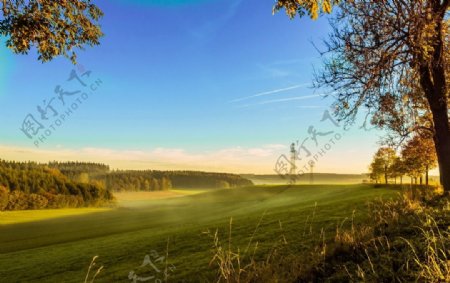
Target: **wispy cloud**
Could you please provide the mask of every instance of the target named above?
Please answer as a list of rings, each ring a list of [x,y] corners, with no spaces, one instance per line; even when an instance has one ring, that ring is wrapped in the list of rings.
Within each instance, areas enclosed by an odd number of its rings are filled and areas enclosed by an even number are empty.
[[[311,59],[310,57],[306,58],[299,58],[287,59],[277,60],[272,62],[271,65],[275,66],[280,65],[291,65],[303,63],[307,63],[312,60]]]
[[[288,91],[305,87],[309,86],[309,84],[304,84],[299,84],[288,87],[276,89],[268,91],[257,93],[252,95],[239,98],[235,99],[230,101],[230,103],[233,103],[260,97],[264,96],[271,95]]]
[[[268,100],[260,102],[259,104],[267,104],[274,103],[287,102],[301,100],[309,99],[318,97],[322,97],[322,95],[318,94],[314,95],[301,96],[293,97],[277,99]]]

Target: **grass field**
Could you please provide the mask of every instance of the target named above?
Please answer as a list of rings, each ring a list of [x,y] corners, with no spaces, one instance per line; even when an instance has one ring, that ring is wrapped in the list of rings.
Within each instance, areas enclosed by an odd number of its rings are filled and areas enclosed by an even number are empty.
[[[307,173],[306,174],[297,176],[296,183],[304,185],[306,184],[327,185],[338,185],[359,184],[363,183],[363,181],[368,179],[367,175],[361,174],[342,174],[320,173],[314,173],[311,177],[311,174]],[[285,184],[289,182],[289,180],[286,176],[282,177],[278,175],[268,175],[244,174],[240,175],[250,180],[257,185],[274,185]]]
[[[119,196],[119,208],[98,210],[92,209],[80,209],[78,214],[65,210],[52,210],[41,212],[14,212],[0,215],[0,282],[82,282],[92,257],[98,255],[97,262],[105,267],[94,282],[133,282],[128,276],[133,269],[143,279],[155,274],[151,282],[163,277],[156,270],[162,271],[166,264],[157,260],[156,253],[163,257],[168,253],[167,262],[171,265],[170,282],[208,282],[214,279],[214,268],[208,266],[212,256],[213,239],[203,232],[219,230],[221,238],[228,237],[230,218],[233,218],[232,231],[232,246],[244,250],[253,234],[253,241],[259,243],[258,256],[264,257],[280,236],[284,236],[291,249],[300,254],[308,250],[310,239],[301,236],[308,229],[319,231],[324,228],[328,236],[332,237],[337,224],[356,211],[356,221],[365,221],[366,202],[380,196],[393,197],[396,193],[394,189],[376,188],[364,185],[304,186],[258,186],[240,189],[173,191],[171,196]],[[142,267],[146,254],[153,258],[154,269],[150,264]],[[261,219],[261,224],[255,232],[255,228]]]

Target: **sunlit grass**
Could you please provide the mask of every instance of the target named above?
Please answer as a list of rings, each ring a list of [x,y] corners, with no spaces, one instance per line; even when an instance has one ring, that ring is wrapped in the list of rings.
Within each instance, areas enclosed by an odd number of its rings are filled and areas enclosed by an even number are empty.
[[[110,211],[116,208],[69,208],[65,209],[56,209],[34,210],[10,211],[0,211],[0,225],[14,224],[32,222],[66,217],[71,216],[78,216],[95,213]],[[198,194],[210,191],[209,189],[183,189],[182,188],[168,191],[148,192],[132,192],[116,193],[114,194],[117,200],[118,207],[134,207],[150,205],[152,201]]]
[[[102,212],[110,211],[112,208],[70,208],[66,209],[59,209],[37,210],[8,211],[0,212],[0,225],[14,224],[32,222],[43,220],[53,219],[66,217],[71,216],[78,216]]]
[[[168,199],[181,197],[203,193],[209,191],[204,189],[174,189],[166,191],[161,191],[147,192],[143,191],[139,192],[121,192],[113,193],[117,201],[117,205],[120,207],[136,208],[139,207],[153,205],[165,199]]]
[[[215,189],[192,189],[190,188],[186,189],[180,188],[176,188],[178,189],[173,189],[170,191],[175,192],[184,195],[191,195],[208,192]]]

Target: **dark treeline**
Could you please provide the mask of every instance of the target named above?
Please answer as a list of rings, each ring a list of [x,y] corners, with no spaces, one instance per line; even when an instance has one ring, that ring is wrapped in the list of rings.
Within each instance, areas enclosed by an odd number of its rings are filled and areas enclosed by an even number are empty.
[[[83,183],[96,182],[111,191],[154,191],[167,190],[172,188],[232,188],[252,185],[252,182],[235,174],[202,172],[194,171],[167,171],[145,170],[117,170],[109,171],[109,166],[101,164],[91,163],[69,162],[52,162],[49,166],[59,170],[74,181]]]
[[[174,187],[193,188],[231,188],[238,187],[249,186],[253,185],[252,181],[235,174],[221,173],[198,172],[196,171],[168,171],[163,173],[168,177],[169,177]]]
[[[93,176],[91,179],[101,182],[111,191],[154,191],[167,190],[173,188],[232,188],[252,185],[252,182],[238,175],[221,173],[214,173],[191,171],[155,171],[151,170],[139,171],[132,170],[130,171],[112,171],[110,174]]]
[[[32,162],[11,162],[0,160],[0,210],[12,210],[35,209],[73,207],[94,206],[103,205],[113,200],[112,194],[102,186],[94,183],[82,183],[71,180],[57,169],[43,164],[39,164]]]
[[[108,190],[117,192],[124,191],[157,191],[168,190],[172,188],[172,183],[170,179],[163,174],[155,174],[151,171],[113,171],[109,173],[102,175],[98,175],[90,178],[103,184]]]
[[[102,174],[107,173],[110,171],[110,167],[108,165],[96,163],[84,162],[60,162],[54,161],[48,163],[48,167],[52,168],[56,168],[62,172],[67,172],[74,173],[78,172],[80,173],[84,172],[88,172],[91,174]]]

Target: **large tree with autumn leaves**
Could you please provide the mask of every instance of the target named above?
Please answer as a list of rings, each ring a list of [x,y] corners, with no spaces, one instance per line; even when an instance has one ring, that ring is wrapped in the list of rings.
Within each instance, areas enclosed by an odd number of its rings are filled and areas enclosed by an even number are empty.
[[[61,1],[47,0],[2,0],[0,3],[1,7],[0,26],[0,33],[6,40],[6,46],[11,49],[14,53],[24,54],[28,53],[31,48],[35,47],[39,55],[38,59],[44,62],[52,59],[58,56],[64,56],[70,58],[75,64],[76,60],[76,54],[74,50],[82,48],[87,45],[98,45],[102,33],[98,22],[103,14],[101,10],[89,0],[65,0]]]
[[[449,37],[447,18],[450,0],[299,0],[279,0],[274,10],[285,8],[290,17],[307,14],[316,19],[320,13],[330,13],[332,5],[336,7],[331,20],[333,31],[326,43],[327,49],[324,53],[324,66],[317,76],[318,86],[330,88],[336,95],[336,113],[341,120],[352,121],[360,108],[367,108],[374,118],[373,122],[380,126],[392,126],[395,121],[399,127],[414,120],[413,127],[401,127],[405,135],[418,133],[420,129],[429,128],[433,139],[438,159],[441,181],[445,191],[450,193],[450,134],[448,84],[449,67],[447,62],[449,55],[448,43]],[[398,116],[404,120],[393,120],[398,112],[391,112],[394,105],[401,112],[409,107],[412,109],[423,100],[424,104],[420,110],[420,115]]]
[[[425,172],[425,184],[428,185],[429,183],[429,170],[430,170],[436,167],[436,155],[433,144],[431,139],[421,137],[416,135],[406,143],[402,147],[401,154],[401,158],[403,162],[405,168],[409,175],[413,177],[420,177],[422,184],[422,176]]]
[[[391,169],[395,163],[396,153],[392,148],[388,147],[381,147],[375,154],[372,162],[370,166],[371,175],[371,179],[373,179],[377,183],[381,176],[383,176],[385,184],[388,184],[388,180],[390,173]]]

